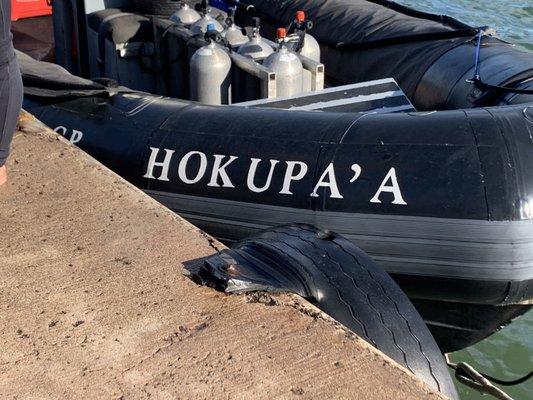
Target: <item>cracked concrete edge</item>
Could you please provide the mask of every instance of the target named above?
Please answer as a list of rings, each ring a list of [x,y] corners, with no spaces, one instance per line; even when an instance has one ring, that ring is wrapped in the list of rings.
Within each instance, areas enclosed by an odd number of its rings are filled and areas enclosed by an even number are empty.
[[[65,144],[70,148],[77,152],[80,158],[84,158],[89,162],[98,165],[99,171],[111,177],[120,179],[120,184],[125,186],[140,196],[141,202],[145,205],[163,212],[174,220],[187,227],[190,231],[195,233],[205,239],[209,247],[214,248],[212,249],[219,253],[227,247],[205,232],[201,230],[158,202],[154,199],[132,184],[128,182],[104,165],[85,152],[75,146],[69,141],[62,136],[55,132],[49,127],[43,123],[30,113],[22,109],[19,117],[18,126],[19,133],[32,134],[48,137],[51,140],[57,140]]]

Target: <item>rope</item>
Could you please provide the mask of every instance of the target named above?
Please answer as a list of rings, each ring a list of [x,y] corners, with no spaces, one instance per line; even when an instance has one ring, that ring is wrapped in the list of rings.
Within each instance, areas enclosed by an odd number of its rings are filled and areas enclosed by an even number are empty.
[[[505,386],[511,386],[520,384],[530,379],[533,375],[533,371],[517,379],[509,381],[501,380],[479,372],[467,363],[463,362],[457,363],[453,363],[449,361],[448,355],[446,355],[446,360],[449,367],[455,370],[455,376],[458,381],[480,392],[488,394],[500,400],[513,400],[513,398],[499,388],[493,385],[491,382]]]
[[[483,32],[484,31],[480,30],[477,35],[477,43],[476,47],[474,65],[475,65],[474,72],[474,77],[466,82],[472,83],[476,87],[481,90],[488,91],[497,91],[513,93],[520,94],[533,95],[533,89],[522,89],[514,88],[506,86],[493,85],[483,82],[480,75],[480,54]]]
[[[497,399],[502,400],[512,400],[514,399],[495,386],[467,363],[462,362],[457,364],[457,367],[455,371],[455,376],[458,381],[481,392],[491,395]]]
[[[480,62],[479,64],[480,54],[481,44],[483,32],[480,30],[478,33],[477,38],[477,42],[475,56],[475,65],[474,80],[477,81],[481,81],[480,74]]]

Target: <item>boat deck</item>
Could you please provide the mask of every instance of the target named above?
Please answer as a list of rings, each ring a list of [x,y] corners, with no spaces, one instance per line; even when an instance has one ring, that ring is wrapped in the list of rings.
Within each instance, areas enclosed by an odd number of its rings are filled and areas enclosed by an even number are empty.
[[[225,295],[195,284],[184,275],[183,263],[212,253],[223,246],[138,190],[26,114],[14,139],[13,152],[8,164],[10,180],[0,193],[0,398],[70,399],[217,398],[348,398],[417,400],[442,398],[388,358],[352,334],[348,333],[304,301],[293,296],[266,298]]]

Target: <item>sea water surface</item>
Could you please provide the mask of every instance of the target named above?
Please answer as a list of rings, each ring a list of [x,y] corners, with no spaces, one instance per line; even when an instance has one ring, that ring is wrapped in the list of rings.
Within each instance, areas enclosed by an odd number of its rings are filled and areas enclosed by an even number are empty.
[[[533,50],[533,0],[414,0],[396,0],[397,2],[411,7],[421,11],[448,15],[473,26],[488,26],[496,30],[498,36],[502,39],[514,43],[530,50]]]
[[[516,44],[533,52],[533,0],[419,0],[397,0],[397,2],[407,5],[422,11],[449,15],[473,26],[483,26],[487,25],[496,30],[498,36],[502,39]],[[479,370],[501,379],[512,380],[524,375],[533,369],[533,310],[517,319],[504,329],[481,342],[467,349],[452,354],[452,360],[456,362],[461,361],[467,362]],[[517,400],[533,400],[533,378],[519,386],[503,388],[507,393]],[[457,383],[462,400],[488,400],[492,398]]]
[[[515,320],[509,325],[495,334],[471,347],[452,354],[452,361],[456,362],[463,361],[468,363],[478,370],[500,379],[511,380],[518,378],[533,370],[533,310]],[[533,378],[520,385],[501,388],[508,394],[516,400],[533,400]],[[462,400],[489,400],[493,397],[486,396],[457,382],[456,384]]]

